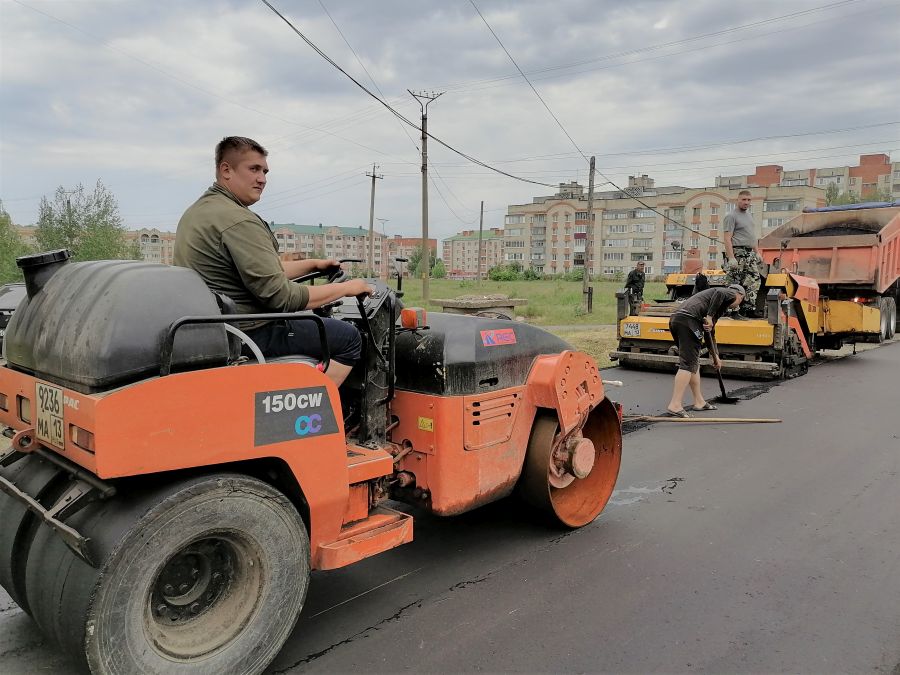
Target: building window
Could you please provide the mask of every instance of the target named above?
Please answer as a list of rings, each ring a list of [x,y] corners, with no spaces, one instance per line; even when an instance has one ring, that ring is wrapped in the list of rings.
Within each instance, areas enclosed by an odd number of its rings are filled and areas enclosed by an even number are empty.
[[[625,252],[604,252],[603,256],[603,260],[616,261],[624,261],[625,257]]]
[[[765,201],[763,210],[767,212],[778,211],[794,211],[798,210],[798,202],[794,200],[789,201]]]
[[[588,218],[588,213],[585,211],[581,212],[576,212],[575,215],[575,219],[578,220],[587,220]]]
[[[782,218],[767,218],[763,220],[763,226],[766,228],[773,228],[782,226],[786,221],[788,219]]]
[[[696,218],[700,218],[701,212],[701,207],[698,206],[693,208],[693,217]]]
[[[522,236],[523,228],[510,228],[505,230],[505,236]]]
[[[652,248],[653,239],[640,239],[632,239],[632,246],[636,248]]]
[[[639,223],[632,225],[632,232],[645,233],[654,233],[656,230],[655,224],[651,223]]]
[[[505,225],[518,224],[524,224],[525,220],[525,215],[507,215],[505,219]]]
[[[604,247],[616,248],[619,247],[627,247],[629,244],[629,240],[625,239],[607,239],[604,243]]]
[[[710,207],[710,211],[711,215],[718,215],[719,211],[719,207],[717,205],[713,205]]]
[[[608,234],[617,234],[626,233],[628,226],[624,224],[617,224],[613,225],[608,225],[606,229]]]
[[[681,261],[681,251],[665,251],[664,254],[664,261]]]

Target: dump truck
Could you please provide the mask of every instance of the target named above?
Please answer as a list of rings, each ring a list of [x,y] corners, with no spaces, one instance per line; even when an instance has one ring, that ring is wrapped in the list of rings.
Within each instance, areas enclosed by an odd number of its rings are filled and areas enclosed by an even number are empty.
[[[312,570],[333,570],[412,541],[415,512],[456,515],[517,493],[528,503],[522,516],[546,518],[558,527],[578,528],[596,519],[612,493],[622,457],[621,407],[607,399],[597,364],[550,333],[514,322],[403,309],[398,291],[375,279],[371,296],[342,300],[312,313],[237,315],[228,298],[214,295],[193,270],[135,261],[71,262],[64,250],[19,258],[28,292],[7,326],[4,360],[0,365],[0,429],[10,442],[0,455],[0,584],[51,641],[91,673],[260,673],[272,661],[292,631],[303,606]],[[320,361],[303,357],[265,358],[238,325],[240,321],[289,319],[314,322],[325,354]],[[362,358],[339,391],[326,374],[329,360],[321,314],[357,325],[364,341]],[[300,279],[338,281],[344,273],[332,268]]]
[[[759,241],[759,249],[766,268],[757,301],[757,313],[764,318],[738,322],[726,317],[717,322],[715,336],[722,360],[722,371],[731,375],[765,379],[788,378],[804,374],[817,351],[839,349],[845,344],[869,341],[878,343],[893,337],[898,327],[897,305],[900,294],[900,203],[878,203],[808,209]],[[690,293],[693,277],[673,274],[666,280],[671,296],[651,304],[638,315],[632,315],[624,298],[618,298],[618,347],[610,356],[624,367],[673,370],[679,361],[668,326],[669,316]],[[700,371],[712,372],[711,360],[703,357]]]

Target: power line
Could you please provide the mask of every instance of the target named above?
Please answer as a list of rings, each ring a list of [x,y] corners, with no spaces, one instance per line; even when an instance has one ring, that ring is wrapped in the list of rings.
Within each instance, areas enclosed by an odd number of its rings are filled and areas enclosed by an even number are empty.
[[[887,7],[877,7],[872,9],[840,16],[827,18],[797,26],[788,27],[722,42],[677,51],[667,54],[578,70],[573,72],[533,77],[534,82],[585,73],[597,70],[608,69],[696,52],[720,46],[727,45],[794,30],[841,18],[880,11]],[[779,21],[783,18],[829,9],[860,0],[845,0],[845,1],[769,19],[755,23],[723,30],[715,33],[706,34],[659,45],[654,45],[578,62],[536,69],[529,72],[530,76],[577,67],[598,61],[608,60],[655,50],[707,37]],[[515,75],[507,75],[498,77],[461,82],[444,86],[447,91],[479,91],[496,87],[509,86]]]
[[[375,79],[369,71],[327,8],[322,0],[318,0],[321,7],[341,37],[345,44],[353,54],[357,62],[366,74],[374,87],[383,100],[387,98]],[[429,177],[441,199],[447,208],[461,223],[471,224],[461,218],[451,206],[431,176]],[[432,162],[429,161],[429,165],[448,191],[464,209],[466,208],[448,185]],[[405,124],[398,119],[398,123],[406,136],[415,148],[417,152],[420,152],[420,147],[409,133]]]
[[[541,96],[504,45],[480,11],[473,0],[469,0],[472,5],[498,43],[504,51],[540,101],[581,155],[587,160],[586,156]],[[649,210],[680,227],[686,230],[690,229],[661,212],[620,187],[600,170],[594,168],[594,161],[590,160],[591,174],[589,182],[591,186],[588,198],[589,205],[593,199],[593,172],[603,178],[617,190],[630,197]],[[718,241],[694,230],[690,230],[711,241]],[[588,221],[593,223],[593,213],[588,213]],[[588,260],[585,260],[585,273],[587,273]]]
[[[587,157],[550,108],[517,63],[493,29],[487,21],[473,0],[469,0],[471,4],[485,25],[523,78],[528,84],[535,95],[565,135],[583,158],[588,161]]]
[[[309,46],[326,61],[349,79],[367,94],[378,102],[399,119],[408,125],[420,131],[420,127],[403,115],[379,96],[375,94],[340,66],[308,38],[288,19],[267,0],[260,0],[265,5],[283,21]],[[473,163],[516,180],[523,182],[542,185],[546,187],[554,187],[554,186],[525,178],[520,177],[492,166],[452,146],[429,133],[428,137],[449,150],[463,157]]]

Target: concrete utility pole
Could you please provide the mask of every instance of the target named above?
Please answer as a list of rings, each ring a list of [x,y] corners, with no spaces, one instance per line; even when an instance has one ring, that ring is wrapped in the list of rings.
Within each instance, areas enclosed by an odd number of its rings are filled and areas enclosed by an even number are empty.
[[[374,209],[375,189],[376,179],[383,179],[383,175],[376,175],[377,165],[373,163],[373,168],[371,173],[364,174],[372,178],[370,206],[369,231],[369,243],[368,264],[374,279],[377,275],[375,270],[374,247]]]
[[[482,263],[481,263],[483,251],[483,224],[484,202],[482,199],[480,208],[479,229],[477,263],[477,280],[480,284],[482,280]]]
[[[422,256],[425,262],[424,271],[420,272],[423,283],[423,306],[427,308],[430,298],[429,288],[430,268],[430,249],[428,243],[428,201],[427,178],[427,106],[445,92],[414,92],[408,89],[408,91],[420,105],[421,113],[421,141],[422,163],[421,167],[422,177]]]
[[[583,298],[586,310],[589,308],[589,289],[591,241],[594,230],[593,206],[594,190],[595,157],[591,156],[589,164],[589,179],[587,212],[588,218],[588,222],[586,229],[585,258],[583,272]],[[602,231],[601,234],[601,242],[600,253],[602,256]]]

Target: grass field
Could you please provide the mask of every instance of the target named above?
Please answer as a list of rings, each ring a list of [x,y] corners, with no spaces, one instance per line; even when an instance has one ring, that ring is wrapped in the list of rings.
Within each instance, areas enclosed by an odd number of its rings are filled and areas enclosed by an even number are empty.
[[[480,282],[432,279],[430,283],[430,295],[432,302],[426,309],[430,311],[440,311],[440,306],[432,301],[435,299],[451,299],[461,295],[505,294],[513,298],[526,298],[529,304],[517,308],[518,313],[530,323],[543,326],[613,325],[616,320],[616,303],[615,292],[622,289],[622,282],[597,281],[593,283],[593,312],[589,314],[584,311],[582,299],[582,283],[557,280],[545,281],[516,281],[504,282],[484,281]],[[405,306],[422,306],[421,280],[405,279],[403,285]],[[657,282],[647,282],[644,294],[645,299],[665,297],[665,284]]]

